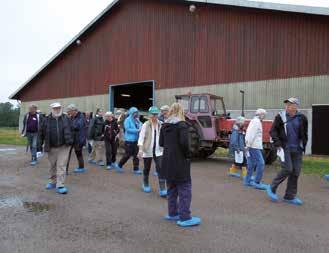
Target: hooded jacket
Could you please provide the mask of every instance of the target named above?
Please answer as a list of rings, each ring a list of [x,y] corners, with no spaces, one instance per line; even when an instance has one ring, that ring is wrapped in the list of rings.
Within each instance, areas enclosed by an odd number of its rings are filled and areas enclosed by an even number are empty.
[[[188,135],[189,123],[181,121],[177,118],[169,118],[162,126],[160,133],[159,143],[163,150],[162,166],[165,178],[168,182],[181,183],[186,182],[191,180],[190,167],[190,161],[191,155],[189,147],[189,139]]]
[[[133,107],[129,109],[128,113],[128,117],[125,119],[124,124],[124,131],[125,129],[124,136],[124,140],[128,142],[137,142],[139,137],[139,132],[141,128],[142,124],[138,118],[134,118],[133,115],[134,113],[138,113],[138,109],[135,107]]]
[[[103,117],[96,115],[91,121],[89,126],[88,133],[88,139],[96,141],[102,141],[104,136],[104,121]]]
[[[244,151],[245,143],[245,134],[243,130],[236,124],[234,124],[232,130],[232,132],[230,138],[229,149],[229,153],[230,155],[234,155],[234,152],[238,150],[243,151]]]
[[[80,112],[77,112],[76,116],[72,118],[71,117],[71,122],[72,130],[73,134],[74,144],[81,146],[83,146],[84,145],[86,140],[85,129],[85,119],[84,115]]]

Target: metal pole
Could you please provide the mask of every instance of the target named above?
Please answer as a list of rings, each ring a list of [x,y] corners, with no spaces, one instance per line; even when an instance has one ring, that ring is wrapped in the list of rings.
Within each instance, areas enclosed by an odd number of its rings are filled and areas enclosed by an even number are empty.
[[[245,95],[245,91],[241,90],[240,91],[240,92],[242,96],[242,109],[241,116],[245,117],[244,106],[245,101],[244,103]]]

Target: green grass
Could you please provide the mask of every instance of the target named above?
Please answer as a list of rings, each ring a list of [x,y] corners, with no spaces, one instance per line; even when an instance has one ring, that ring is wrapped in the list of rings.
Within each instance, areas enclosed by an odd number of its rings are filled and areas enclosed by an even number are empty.
[[[0,144],[13,145],[26,145],[27,142],[26,138],[22,138],[19,133],[18,128],[0,128]]]

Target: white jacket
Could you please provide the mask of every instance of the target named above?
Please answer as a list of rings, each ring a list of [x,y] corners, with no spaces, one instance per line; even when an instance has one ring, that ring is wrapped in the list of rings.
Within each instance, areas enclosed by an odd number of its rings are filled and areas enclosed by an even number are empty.
[[[250,122],[247,129],[245,139],[246,147],[248,148],[263,149],[263,130],[262,123],[258,117],[256,115]]]
[[[152,131],[151,129],[152,135],[150,139],[151,139],[151,141],[148,149],[145,153],[144,151],[142,157],[145,158],[153,157],[153,152],[154,134],[154,130],[156,130],[156,147],[155,151],[156,157],[162,156],[163,152],[163,148],[159,146],[159,142],[160,130],[159,132],[160,127],[155,129],[152,123],[151,125],[150,123]],[[145,122],[142,126],[139,136],[138,142],[138,146],[141,147],[143,146],[146,138],[145,134],[146,132],[147,122]],[[160,124],[160,122],[157,123]],[[142,150],[141,148],[139,149]]]

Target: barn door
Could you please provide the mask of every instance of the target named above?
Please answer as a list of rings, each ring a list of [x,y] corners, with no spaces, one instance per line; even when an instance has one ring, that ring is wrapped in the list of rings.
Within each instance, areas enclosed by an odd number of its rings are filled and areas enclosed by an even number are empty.
[[[328,131],[329,123],[329,105],[314,105],[312,108],[312,154],[319,155],[329,155],[329,129]]]

